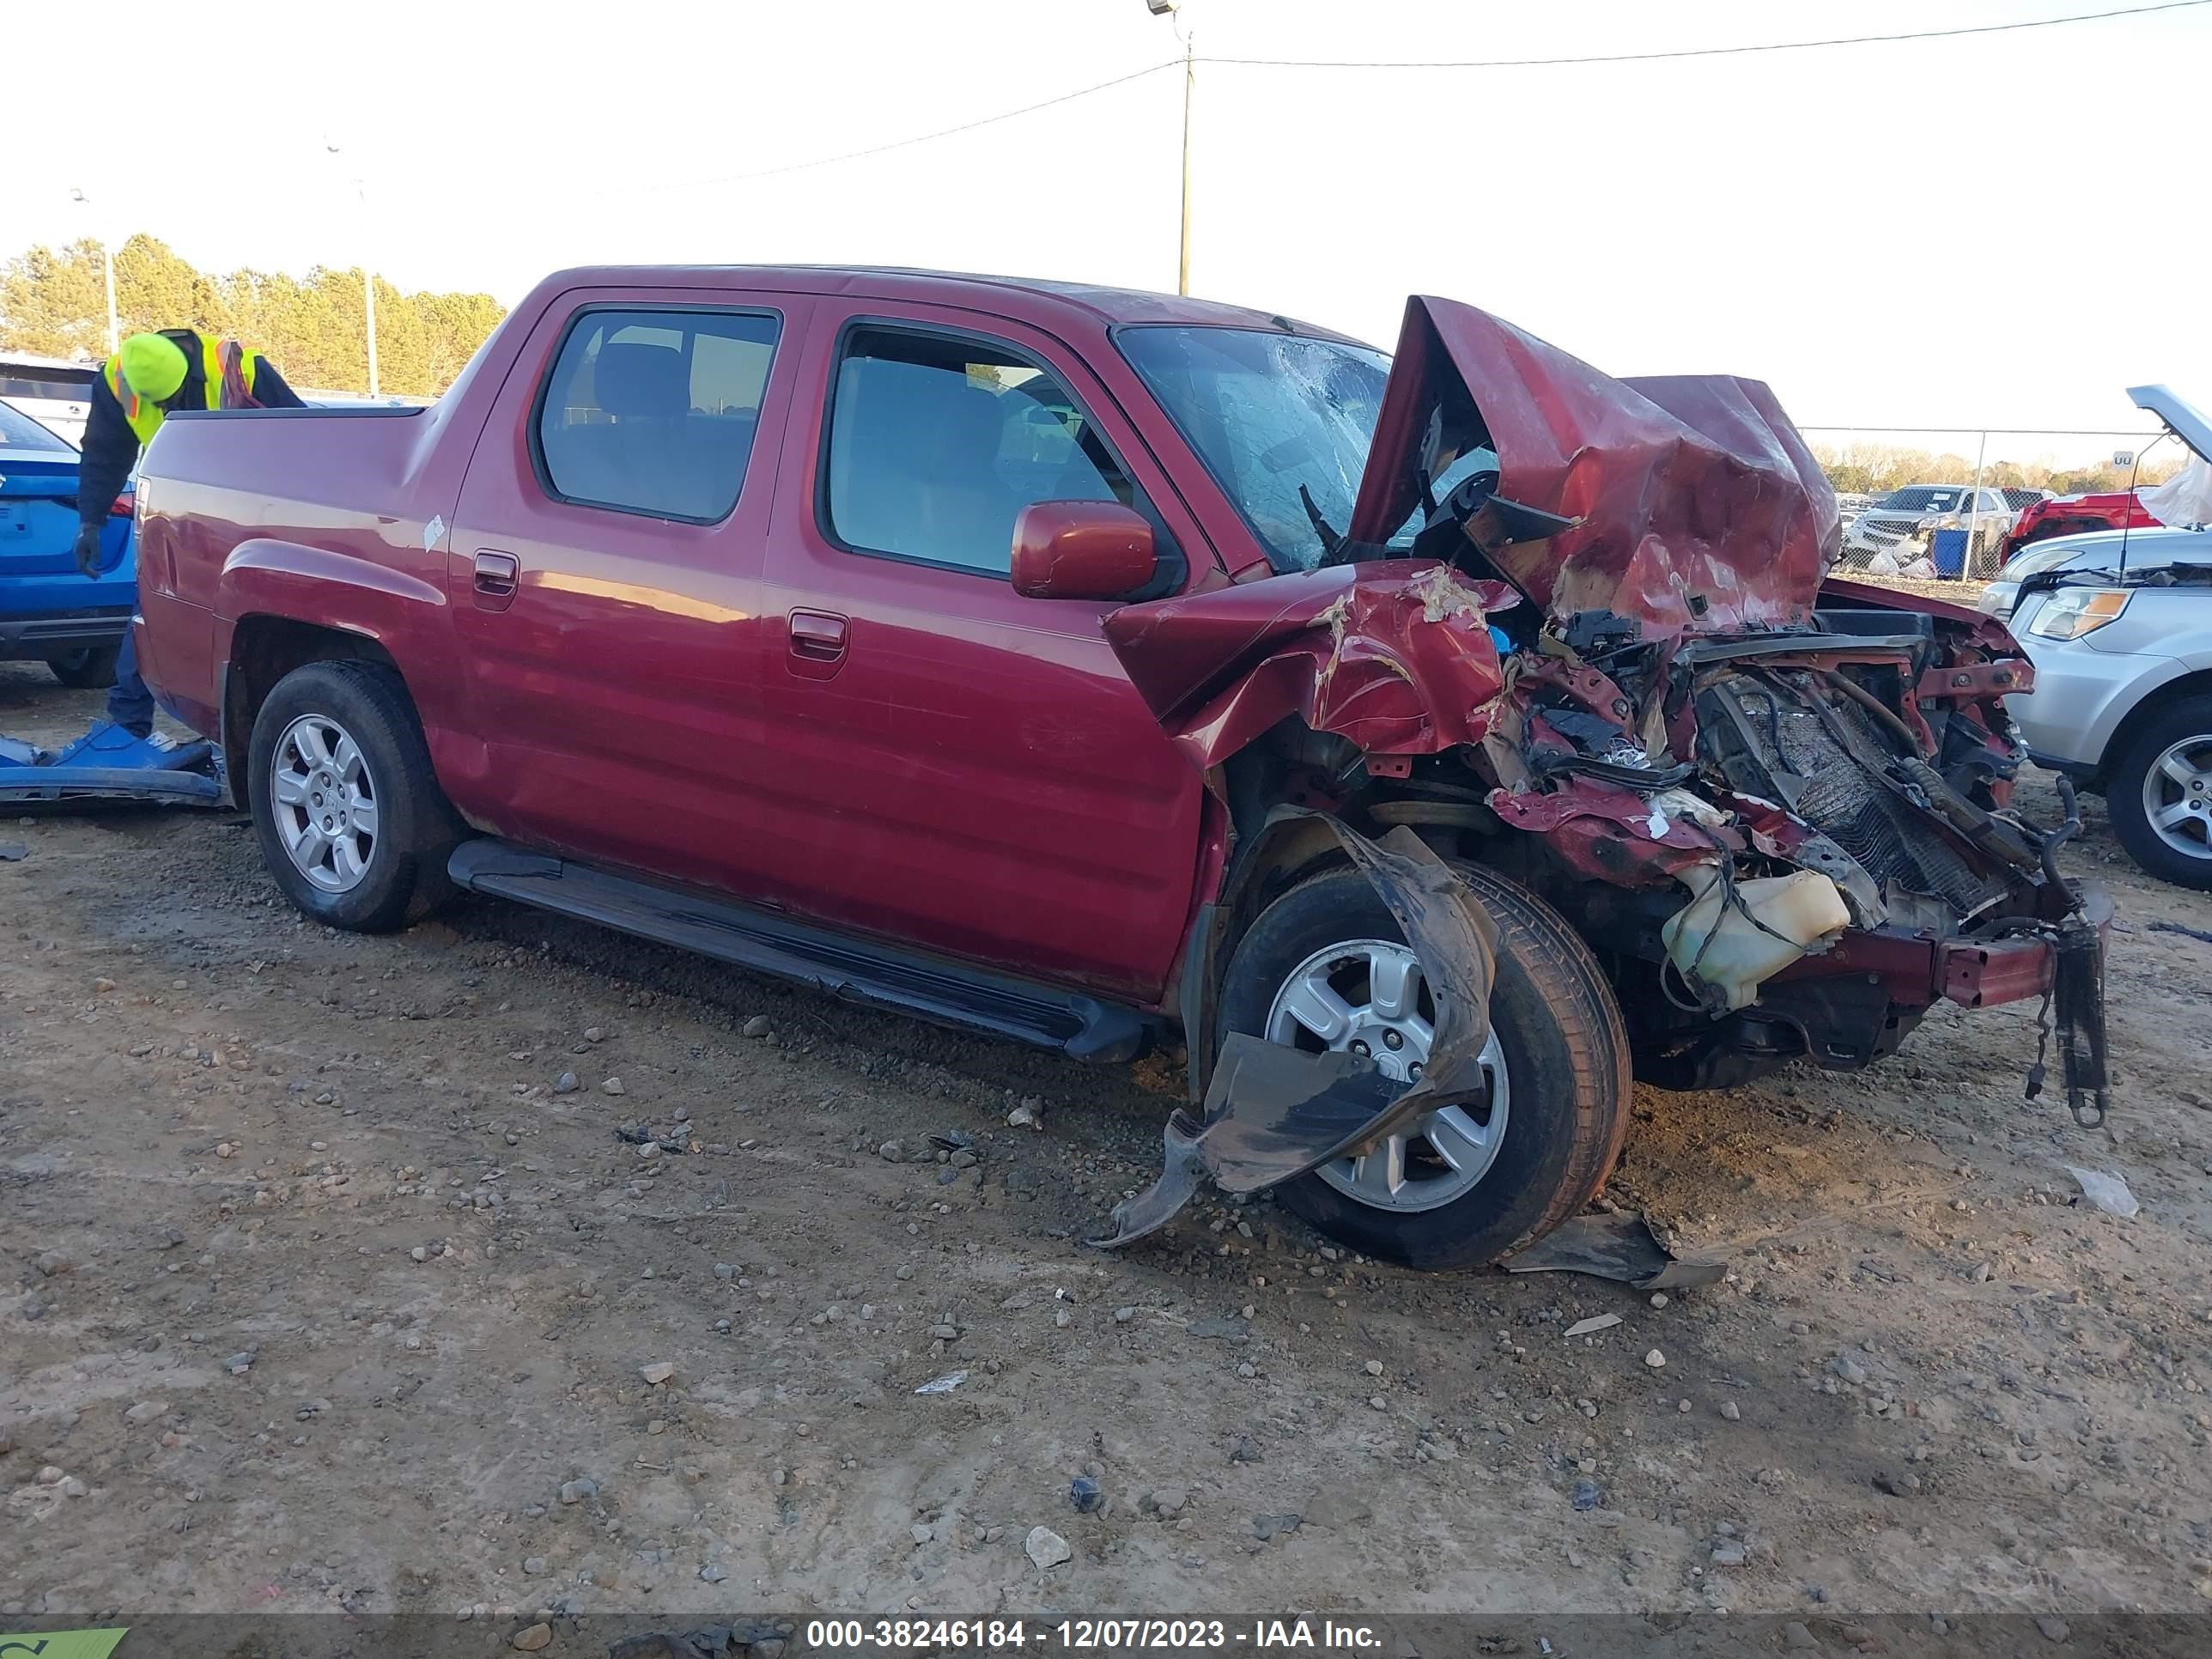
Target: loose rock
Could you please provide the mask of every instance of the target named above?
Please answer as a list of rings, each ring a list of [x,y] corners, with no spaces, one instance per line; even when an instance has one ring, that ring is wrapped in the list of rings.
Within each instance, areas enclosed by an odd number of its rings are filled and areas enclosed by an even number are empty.
[[[1339,1486],[1319,1489],[1310,1497],[1304,1508],[1303,1521],[1306,1524],[1334,1530],[1341,1530],[1355,1523],[1370,1519],[1373,1512],[1370,1504],[1358,1493]]]
[[[1030,1559],[1041,1571],[1067,1562],[1073,1559],[1073,1550],[1065,1539],[1048,1528],[1039,1525],[1032,1528],[1025,1540],[1024,1550]]]

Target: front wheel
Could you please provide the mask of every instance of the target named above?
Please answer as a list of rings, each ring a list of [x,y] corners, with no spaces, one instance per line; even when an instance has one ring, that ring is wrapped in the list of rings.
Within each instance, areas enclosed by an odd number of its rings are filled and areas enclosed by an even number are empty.
[[[294,903],[311,918],[351,932],[389,932],[421,915],[451,892],[444,866],[459,832],[457,823],[436,782],[416,712],[398,674],[380,665],[352,660],[307,664],[280,679],[256,715],[248,746],[246,792],[267,868]]]
[[[1480,1059],[1490,1086],[1485,1100],[1442,1108],[1365,1157],[1330,1164],[1277,1188],[1284,1206],[1357,1250],[1382,1260],[1429,1270],[1475,1267],[1512,1253],[1572,1215],[1598,1190],[1618,1154],[1627,1119],[1631,1083],[1626,1031],[1615,997],[1587,947],[1559,915],[1520,885],[1475,866],[1457,869],[1498,924],[1500,936],[1490,1038]],[[1224,1029],[1313,1051],[1350,1048],[1370,1054],[1387,1074],[1410,1079],[1425,1061],[1436,1018],[1433,997],[1402,932],[1370,881],[1348,866],[1311,878],[1279,897],[1259,917],[1233,954],[1222,991]]]
[[[2178,885],[2212,890],[2212,696],[2177,698],[2136,731],[2108,767],[2106,797],[2116,837],[2137,864],[2151,875]]]

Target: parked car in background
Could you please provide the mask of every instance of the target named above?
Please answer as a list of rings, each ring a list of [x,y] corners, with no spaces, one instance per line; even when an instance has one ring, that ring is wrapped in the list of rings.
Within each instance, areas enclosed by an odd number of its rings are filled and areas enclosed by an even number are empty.
[[[1972,530],[1969,552],[1978,556],[1996,544],[2011,525],[2014,514],[2000,490],[1987,487],[1977,493],[1969,484],[1912,485],[1889,492],[1860,514],[1843,536],[1841,563],[1864,570],[1877,555],[1887,554],[1899,568],[1931,554],[1936,531],[1945,529]]]
[[[9,404],[75,444],[81,443],[89,410],[90,389],[99,372],[97,366],[11,352],[0,353],[0,402]]]
[[[622,267],[561,273],[516,307],[434,407],[179,414],[148,455],[141,664],[163,706],[224,744],[275,884],[307,916],[357,932],[392,930],[460,886],[556,909],[922,1017],[1109,1060],[1180,1032],[1210,1125],[1295,1102],[1297,1123],[1262,1135],[1313,1152],[1283,1171],[1282,1202],[1363,1252],[1428,1267],[1487,1262],[1574,1214],[1601,1183],[1626,1131],[1632,1073],[1680,1090],[1735,1085],[1798,1058],[1848,1070],[1887,1057],[1938,1000],[1979,1009],[2060,988],[2057,939],[2081,900],[2045,872],[2045,834],[2007,811],[2018,757],[1999,699],[2030,672],[2002,626],[1966,610],[1823,579],[1832,492],[1767,387],[1724,376],[1619,381],[1469,306],[1414,299],[1395,359],[1328,331],[1209,301],[1076,285],[876,270]],[[1496,924],[1496,971],[1418,951],[1359,852],[1364,836],[1425,851],[1446,910],[1475,899]],[[1366,1138],[1325,1133],[1334,1110],[1357,1130],[1428,1086],[1435,1060],[1449,1097]],[[1268,1069],[1356,1092],[1324,1110],[1309,1081],[1257,1099],[1247,1081]]]
[[[2054,538],[2014,556],[1981,599],[1984,610],[2006,618],[2035,665],[2035,690],[2008,702],[2033,758],[2104,794],[2117,839],[2146,872],[2178,884],[2212,890],[2212,530],[2153,527]],[[2200,456],[2212,456],[2212,422],[2161,386],[2130,392]]]
[[[1854,492],[1838,492],[1835,496],[1840,526],[1846,531],[1875,499],[1871,494]]]
[[[74,445],[7,403],[0,403],[0,660],[45,660],[64,685],[99,689],[112,684],[115,659],[136,605],[137,567],[132,495],[118,496],[102,536],[100,574],[90,580],[77,568],[73,550],[78,527],[79,452]]]
[[[2037,488],[2020,487],[2008,487],[1999,489],[2007,505],[2016,513],[2050,498],[2051,491]]]
[[[2021,549],[2051,538],[2074,536],[2099,530],[2155,526],[2158,521],[2143,507],[2136,491],[2048,496],[2025,507],[1999,544],[1999,556],[2008,561]]]

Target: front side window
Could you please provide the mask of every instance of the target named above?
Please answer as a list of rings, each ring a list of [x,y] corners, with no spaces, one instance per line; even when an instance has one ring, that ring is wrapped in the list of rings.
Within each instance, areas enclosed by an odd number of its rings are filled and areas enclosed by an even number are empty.
[[[849,334],[838,368],[830,421],[825,529],[847,548],[1003,577],[1010,569],[1013,528],[1022,509],[1034,502],[1067,500],[1114,501],[1137,507],[1135,488],[1073,399],[1048,373],[1010,349],[979,341],[869,325]]]
[[[1279,572],[1314,568],[1322,551],[1322,542],[1299,495],[1303,485],[1330,526],[1341,532],[1351,519],[1388,378],[1389,358],[1370,349],[1264,331],[1220,327],[1149,325],[1123,329],[1115,336],[1121,349],[1262,544],[1273,568]]]
[[[538,417],[539,451],[550,489],[568,501],[656,516],[710,522],[725,518],[738,501],[780,326],[774,316],[709,312],[602,310],[582,313],[561,349]]]

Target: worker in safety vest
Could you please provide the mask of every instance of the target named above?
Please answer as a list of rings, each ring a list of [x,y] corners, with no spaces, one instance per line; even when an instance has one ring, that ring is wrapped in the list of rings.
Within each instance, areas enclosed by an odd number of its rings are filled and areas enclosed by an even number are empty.
[[[303,407],[303,404],[271,363],[254,351],[185,329],[132,334],[109,359],[91,392],[80,468],[79,531],[75,547],[76,563],[88,577],[99,574],[101,531],[143,445],[151,440],[168,413],[182,410]],[[126,629],[107,705],[109,720],[143,738],[151,732],[153,698],[137,671],[135,641]]]

